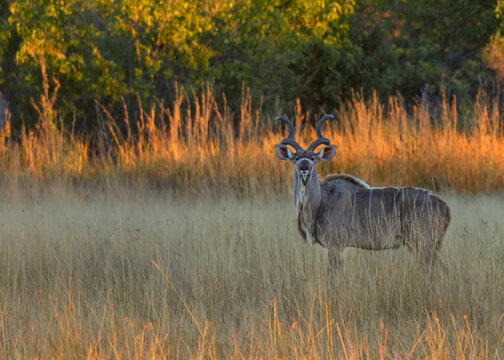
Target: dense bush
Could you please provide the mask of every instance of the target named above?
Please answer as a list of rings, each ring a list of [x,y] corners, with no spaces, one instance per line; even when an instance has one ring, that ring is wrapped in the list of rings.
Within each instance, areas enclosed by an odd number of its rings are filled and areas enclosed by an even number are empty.
[[[353,89],[362,89],[365,96],[376,90],[383,99],[399,91],[407,99],[414,99],[428,84],[435,94],[442,86],[462,100],[475,94],[480,85],[492,77],[492,71],[482,59],[483,50],[503,25],[501,0],[430,1],[366,0],[321,0],[310,2],[302,0],[163,0],[159,1],[133,0],[34,0],[0,0],[0,89],[11,104],[15,122],[33,123],[36,118],[31,99],[37,101],[43,92],[43,76],[61,85],[55,105],[64,121],[76,121],[80,128],[92,129],[96,124],[96,102],[113,113],[122,110],[124,103],[134,112],[140,98],[144,105],[159,100],[173,100],[175,82],[197,91],[205,83],[212,83],[217,94],[225,93],[230,107],[239,106],[243,83],[250,88],[256,101],[263,101],[267,110],[289,112],[297,96],[304,108],[315,112],[332,110],[341,99],[349,98]]]

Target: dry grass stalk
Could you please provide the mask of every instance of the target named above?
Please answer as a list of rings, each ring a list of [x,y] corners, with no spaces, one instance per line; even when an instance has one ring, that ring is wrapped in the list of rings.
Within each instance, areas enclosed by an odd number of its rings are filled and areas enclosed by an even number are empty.
[[[222,107],[214,100],[212,87],[205,87],[199,97],[194,95],[190,99],[181,88],[177,87],[177,98],[169,107],[159,102],[145,111],[140,103],[139,119],[130,119],[126,107],[121,121],[98,105],[99,112],[104,119],[102,131],[96,135],[99,151],[90,151],[91,138],[76,136],[73,130],[67,134],[45,118],[55,116],[49,92],[42,103],[50,105],[48,110],[40,109],[41,120],[34,130],[22,129],[19,141],[9,141],[3,145],[0,165],[4,182],[18,182],[25,178],[54,182],[68,183],[79,179],[110,183],[135,182],[154,185],[167,184],[190,193],[202,193],[209,189],[216,191],[236,190],[246,193],[285,191],[292,180],[288,164],[281,164],[275,158],[273,146],[281,138],[276,125],[271,127],[271,118],[252,108],[251,94],[244,88],[239,117],[239,131],[234,133],[234,118],[224,99]],[[325,130],[338,149],[335,159],[322,167],[322,173],[335,172],[350,173],[374,185],[407,185],[422,186],[438,190],[453,189],[472,191],[486,191],[503,188],[504,184],[504,138],[502,132],[502,117],[497,106],[477,98],[472,113],[466,117],[472,122],[471,129],[460,129],[455,98],[450,104],[445,97],[436,116],[425,106],[417,105],[409,116],[401,98],[391,98],[385,106],[374,96],[368,103],[356,95],[354,99],[346,103],[337,113],[338,120]],[[298,101],[295,111],[296,138],[302,145],[312,137],[314,132],[307,122],[310,113],[303,113]],[[0,135],[10,140],[10,121]]]
[[[154,192],[114,190],[96,194],[84,188],[81,195],[63,186],[42,192],[3,192],[0,207],[0,358],[212,358],[351,359],[376,358],[485,359],[502,357],[504,350],[503,226],[504,206],[501,198],[493,197],[447,197],[454,212],[454,220],[441,255],[450,274],[425,272],[406,251],[376,253],[352,249],[345,253],[345,265],[336,276],[327,273],[327,259],[323,249],[304,245],[294,226],[285,226],[295,215],[289,200],[276,198],[262,201],[200,199],[193,203]]]

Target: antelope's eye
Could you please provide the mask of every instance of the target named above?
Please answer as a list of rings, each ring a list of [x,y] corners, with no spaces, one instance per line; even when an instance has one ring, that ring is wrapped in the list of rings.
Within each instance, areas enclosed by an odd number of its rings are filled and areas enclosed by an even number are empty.
[[[314,161],[315,159],[315,157],[313,155],[310,159],[312,160],[310,161]]]

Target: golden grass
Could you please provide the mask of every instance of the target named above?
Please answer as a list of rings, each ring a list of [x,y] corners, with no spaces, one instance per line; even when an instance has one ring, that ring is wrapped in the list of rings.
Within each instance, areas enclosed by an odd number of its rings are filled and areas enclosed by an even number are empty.
[[[454,217],[440,256],[450,273],[426,274],[406,250],[374,252],[352,249],[345,250],[343,270],[335,275],[328,274],[326,251],[320,247],[305,245],[296,230],[294,205],[284,197],[242,200],[202,198],[188,201],[161,192],[125,191],[89,192],[86,187],[78,191],[59,187],[43,192],[2,192],[0,209],[0,358],[273,358],[324,359],[388,358],[476,359],[499,358],[504,354],[504,262],[502,256],[504,252],[504,197],[446,197]]]
[[[274,194],[290,191],[292,180],[291,164],[279,161],[272,146],[282,138],[278,125],[270,115],[252,107],[252,98],[245,90],[239,110],[233,114],[225,102],[217,105],[211,86],[204,88],[200,96],[188,96],[178,89],[176,100],[169,106],[159,103],[146,110],[140,105],[141,112],[137,119],[130,119],[125,108],[122,114],[111,114],[97,103],[101,131],[85,138],[57,128],[58,113],[53,109],[55,98],[47,86],[38,106],[34,103],[41,118],[35,130],[21,129],[19,136],[13,140],[9,121],[0,134],[0,159],[1,178],[5,186],[16,186],[32,180],[60,184],[79,182],[122,185],[130,183],[166,187],[187,193],[200,194],[209,190],[223,192],[236,191],[248,195],[257,193]],[[346,172],[361,178],[372,185],[400,185],[423,186],[438,190],[451,189],[474,192],[501,189],[504,185],[504,151],[503,120],[497,104],[478,98],[472,109],[460,115],[457,111],[455,99],[444,99],[436,110],[422,105],[415,106],[408,112],[400,98],[391,98],[385,105],[375,97],[366,102],[357,95],[337,111],[337,120],[326,126],[323,133],[339,146],[334,160],[320,165],[322,174],[333,172]],[[315,138],[313,127],[306,122],[312,115],[303,112],[298,104],[292,117],[296,127],[296,138],[305,147]],[[232,126],[235,119],[239,120],[238,126]],[[461,115],[465,126],[459,125]]]
[[[322,248],[305,245],[297,233],[292,199],[292,164],[278,160],[272,147],[283,136],[270,117],[253,108],[250,94],[244,93],[239,114],[216,102],[209,86],[198,96],[187,97],[181,90],[171,106],[159,103],[132,120],[125,113],[112,115],[98,105],[101,132],[87,138],[58,128],[53,96],[47,87],[38,106],[40,121],[34,130],[23,129],[13,138],[9,120],[0,131],[0,184],[0,358],[280,358],[319,359],[342,358],[500,358],[504,351],[504,326],[503,197],[448,197],[453,219],[441,256],[450,274],[426,274],[405,250],[384,252],[345,250],[343,271],[333,276],[327,273],[327,254]],[[473,192],[501,189],[504,184],[504,144],[502,117],[497,107],[479,98],[471,111],[463,115],[465,125],[461,128],[455,102],[443,101],[438,111],[417,105],[408,114],[400,99],[391,98],[385,106],[375,97],[366,103],[357,96],[338,111],[338,119],[323,130],[339,148],[335,160],[320,165],[319,173],[348,172],[374,185],[408,185]],[[297,106],[294,115],[297,140],[306,146],[314,139],[314,129],[305,122],[311,117]],[[240,126],[232,126],[236,117]]]

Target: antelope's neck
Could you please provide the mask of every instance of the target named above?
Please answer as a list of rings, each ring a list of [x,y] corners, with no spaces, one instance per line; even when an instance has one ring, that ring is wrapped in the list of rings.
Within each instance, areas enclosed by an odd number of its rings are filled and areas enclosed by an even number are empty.
[[[314,169],[306,185],[303,184],[300,177],[296,173],[295,182],[295,192],[294,196],[298,215],[298,221],[299,229],[309,242],[317,242],[314,233],[316,218],[322,205],[321,196],[321,188],[317,172]]]

